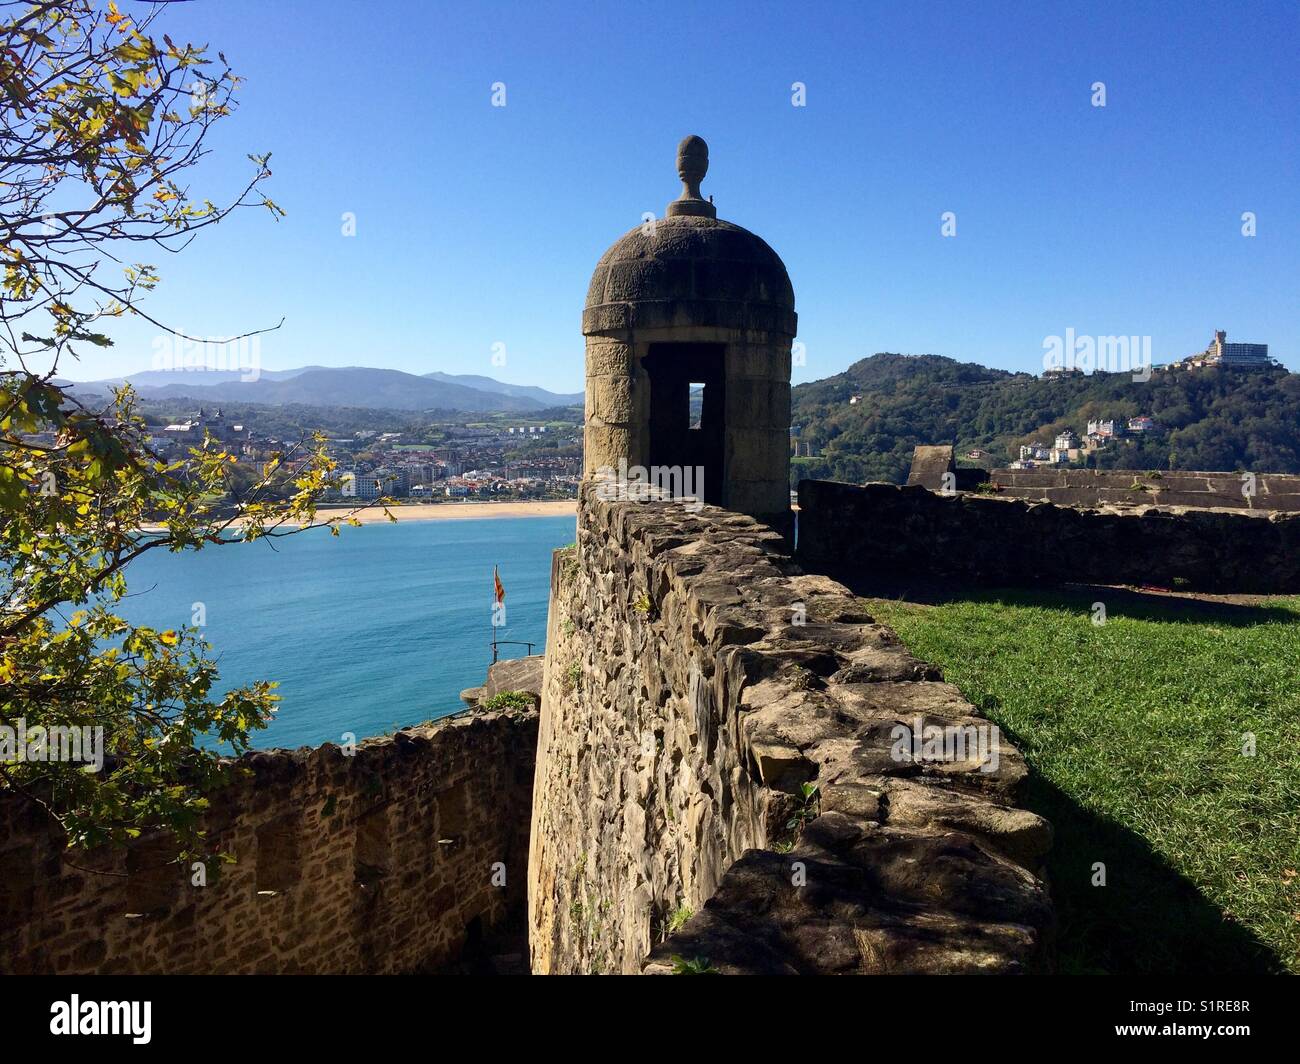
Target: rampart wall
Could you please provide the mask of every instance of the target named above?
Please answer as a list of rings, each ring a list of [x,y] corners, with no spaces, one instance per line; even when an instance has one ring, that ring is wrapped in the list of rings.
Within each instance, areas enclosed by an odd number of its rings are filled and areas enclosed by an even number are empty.
[[[1057,583],[1133,584],[1215,592],[1284,593],[1300,590],[1300,513],[1258,513],[1156,507],[1085,509],[1002,498],[996,494],[936,493],[923,487],[806,481],[800,484],[798,557],[803,564],[835,571],[959,579],[1004,586]]]
[[[974,753],[944,760],[897,742],[898,725],[928,730],[992,728],[933,667],[917,660],[838,583],[794,566],[777,533],[747,517],[710,507],[692,513],[680,502],[603,502],[588,485],[580,502],[577,543],[554,560],[529,864],[530,946],[533,972],[669,972],[682,956],[724,972],[872,973],[889,972],[1017,972],[1049,968],[1052,909],[1038,872],[1051,835],[1048,823],[1013,804],[1026,765],[1011,743],[1001,740],[996,765]]]
[[[1235,472],[1216,472],[1056,469],[1046,466],[1033,469],[994,469],[988,479],[998,497],[1050,502],[1060,505],[1086,508],[1135,506],[1182,507],[1291,512],[1300,511],[1300,476],[1264,473],[1251,475]]]
[[[11,794],[0,795],[0,973],[392,973],[440,970],[459,962],[466,947],[516,928],[522,944],[526,860],[537,713],[532,711],[470,713],[361,743],[350,757],[332,743],[313,750],[257,752],[240,760],[247,774],[214,796],[206,825],[217,848],[235,859],[203,869],[206,886],[195,885],[196,869],[176,863],[164,840],[144,838],[126,850],[83,853],[65,850],[63,836],[31,803]]]

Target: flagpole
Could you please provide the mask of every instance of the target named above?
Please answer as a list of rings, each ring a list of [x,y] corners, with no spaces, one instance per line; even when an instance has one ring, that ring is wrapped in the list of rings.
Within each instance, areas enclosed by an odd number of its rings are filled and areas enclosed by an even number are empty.
[[[496,611],[496,605],[503,604],[504,596],[504,591],[499,579],[498,567],[494,565],[493,579],[494,583],[494,607],[492,619],[492,642],[493,664],[497,664],[498,658]]]

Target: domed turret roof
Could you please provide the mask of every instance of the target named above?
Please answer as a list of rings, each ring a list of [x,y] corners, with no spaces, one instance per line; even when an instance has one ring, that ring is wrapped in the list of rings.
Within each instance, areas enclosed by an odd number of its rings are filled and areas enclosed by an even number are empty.
[[[649,221],[630,230],[610,247],[598,262],[590,284],[583,319],[583,334],[618,333],[633,329],[700,326],[761,330],[795,336],[794,292],[782,260],[763,239],[736,225],[718,219],[711,203],[701,198],[697,187],[707,168],[707,148],[699,137],[688,137],[679,147],[678,170],[685,188],[683,196],[669,205],[666,218]]]

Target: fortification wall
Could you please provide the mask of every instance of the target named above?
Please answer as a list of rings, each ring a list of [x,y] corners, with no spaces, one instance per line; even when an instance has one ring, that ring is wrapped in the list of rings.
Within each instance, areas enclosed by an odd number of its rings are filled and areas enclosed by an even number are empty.
[[[529,861],[530,947],[534,972],[668,971],[675,955],[700,959],[723,972],[1019,972],[1049,965],[1052,913],[1038,869],[1051,838],[1047,822],[1012,805],[1025,765],[1011,744],[1001,740],[996,767],[974,756],[938,761],[897,749],[895,726],[990,728],[938,671],[907,654],[890,630],[873,622],[841,584],[798,570],[782,552],[780,535],[746,517],[709,507],[692,514],[679,503],[601,502],[588,485],[580,502],[577,546],[555,555]]]
[[[921,487],[805,481],[800,484],[799,560],[838,572],[853,570],[934,578],[953,577],[985,583],[1014,585],[1073,582],[1145,584],[1220,592],[1281,593],[1300,590],[1300,514],[1191,509],[1131,508],[1097,511],[1001,498],[995,495],[941,495]]]
[[[1077,507],[1119,507],[1136,506],[1183,507],[1292,512],[1300,511],[1300,476],[1283,474],[1258,474],[1251,476],[1236,472],[1209,472],[1058,469],[1042,467],[1029,470],[995,469],[989,476],[998,496]]]
[[[477,712],[363,742],[350,757],[331,743],[314,750],[258,752],[241,760],[250,773],[214,796],[207,826],[218,847],[236,861],[208,869],[208,886],[194,886],[191,867],[176,865],[162,840],[144,839],[126,851],[68,852],[61,834],[28,803],[7,794],[0,801],[0,973],[387,973],[436,970],[458,960],[466,940],[501,932],[515,920],[521,932],[537,713]],[[492,882],[495,863],[504,864],[504,886]]]

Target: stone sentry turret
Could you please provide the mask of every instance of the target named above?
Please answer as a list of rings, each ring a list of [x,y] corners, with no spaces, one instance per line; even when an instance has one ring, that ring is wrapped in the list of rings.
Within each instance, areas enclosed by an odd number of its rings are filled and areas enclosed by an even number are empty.
[[[667,206],[665,219],[648,219],[621,237],[600,259],[591,281],[583,317],[586,352],[585,476],[623,467],[686,471],[682,481],[662,474],[654,479],[661,484],[687,483],[707,503],[748,514],[788,534],[791,523],[788,448],[791,348],[797,327],[792,286],[780,257],[759,237],[717,217],[712,201],[702,198],[699,187],[708,169],[708,147],[702,138],[690,135],[680,143],[676,159],[683,194]],[[691,393],[703,388],[701,419],[692,426]]]

